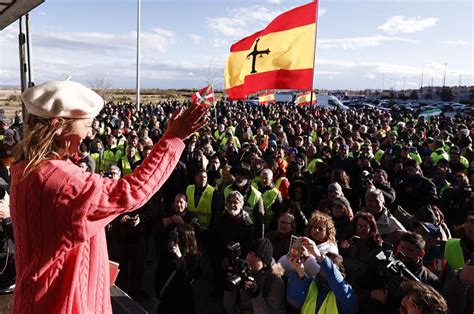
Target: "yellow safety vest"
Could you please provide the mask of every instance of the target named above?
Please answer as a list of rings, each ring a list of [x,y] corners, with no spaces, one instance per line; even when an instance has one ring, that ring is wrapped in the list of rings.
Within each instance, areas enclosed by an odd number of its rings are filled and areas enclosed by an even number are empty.
[[[247,200],[246,199],[246,204],[249,208],[253,209],[262,195],[260,191],[253,186],[251,186],[251,191],[249,196]],[[224,197],[227,198],[228,194],[232,191],[231,186],[231,184],[224,189]],[[248,213],[253,222],[254,219],[253,214],[253,210]]]
[[[446,159],[448,161],[450,160],[449,155],[441,148],[439,148],[433,152],[430,157],[435,165],[442,159]]]
[[[101,157],[102,160],[103,170],[104,171],[108,170],[111,166],[117,166],[117,163],[118,161],[121,157],[121,152],[122,151],[118,150],[114,153],[112,150],[108,149],[106,151],[105,149]]]
[[[121,158],[122,162],[122,177],[128,174],[132,173],[132,169],[131,164],[128,159],[128,156],[124,156]],[[134,163],[135,162],[141,159],[138,158],[138,160],[135,155],[134,159]]]
[[[264,202],[265,215],[264,219],[265,221],[265,225],[267,225],[272,221],[273,215],[273,211],[271,210],[271,206],[273,205],[276,200],[278,196],[279,190],[275,188],[273,188],[266,191],[262,194],[263,204]]]
[[[378,150],[377,151],[374,156],[374,159],[379,162],[380,162],[383,156],[384,152],[384,151],[380,149]]]
[[[447,262],[451,269],[456,270],[461,268],[464,266],[465,262],[463,251],[461,247],[460,239],[452,238],[447,240],[445,247],[444,256]]]
[[[239,148],[241,147],[239,139],[235,136],[233,136],[235,145],[235,147]],[[226,137],[224,137],[221,142],[220,145],[221,147],[225,146],[228,141],[228,138]]]
[[[323,163],[325,162],[321,159],[319,158],[315,158],[308,164],[307,168],[308,172],[313,173],[317,165],[317,163]]]
[[[213,193],[214,195],[215,188],[210,185],[207,185],[203,192],[197,205],[195,201],[195,191],[196,185],[189,185],[186,190],[186,194],[188,202],[188,209],[196,213],[199,217],[200,224],[204,227],[208,229],[210,221],[212,210],[211,212]]]
[[[331,291],[329,291],[320,308],[318,312],[316,313],[316,306],[318,294],[318,289],[317,285],[315,281],[313,281],[310,286],[308,292],[307,296],[303,305],[301,312],[302,314],[339,314],[337,306],[336,298],[335,294]]]

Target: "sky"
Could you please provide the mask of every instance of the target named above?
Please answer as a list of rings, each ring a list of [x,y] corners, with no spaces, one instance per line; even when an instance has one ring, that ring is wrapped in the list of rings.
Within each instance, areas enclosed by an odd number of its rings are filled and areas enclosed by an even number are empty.
[[[409,0],[401,1],[375,0],[365,1],[343,0],[325,0],[320,2],[317,36],[314,82],[315,89],[381,89],[419,88],[423,72],[423,86],[441,86],[446,68],[446,85],[474,85],[473,17],[474,11],[472,0]],[[142,0],[141,33],[141,88],[199,88],[211,81],[216,89],[222,89],[224,68],[231,44],[263,28],[278,15],[285,11],[309,2],[293,0],[232,1],[226,0]],[[30,13],[32,69],[33,81],[37,84],[50,80],[62,80],[69,76],[74,80],[90,86],[101,80],[116,88],[136,88],[136,60],[137,0],[47,0]],[[0,32],[0,86],[20,86],[18,43],[18,21]]]

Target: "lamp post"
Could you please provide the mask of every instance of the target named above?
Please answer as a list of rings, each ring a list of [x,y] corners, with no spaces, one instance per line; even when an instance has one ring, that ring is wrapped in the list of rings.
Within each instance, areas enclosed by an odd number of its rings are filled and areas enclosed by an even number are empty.
[[[141,0],[138,0],[137,7],[137,44],[136,69],[136,105],[137,111],[140,111],[140,58],[140,35],[141,29],[140,31],[141,10]]]
[[[444,70],[443,83],[443,87],[445,87],[446,77],[446,73],[447,63],[444,63]]]

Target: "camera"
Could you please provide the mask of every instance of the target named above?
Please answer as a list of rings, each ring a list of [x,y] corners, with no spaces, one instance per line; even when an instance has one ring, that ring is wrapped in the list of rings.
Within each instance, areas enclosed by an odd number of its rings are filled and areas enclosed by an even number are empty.
[[[104,178],[105,177],[108,178],[113,179],[113,175],[114,176],[112,172],[106,172],[102,174]]]
[[[178,232],[173,230],[174,231],[170,231],[168,238],[168,248],[170,248],[178,244],[179,240],[179,236]]]
[[[383,251],[376,255],[376,258],[378,262],[377,269],[378,273],[383,279],[385,285],[389,292],[390,297],[402,300],[404,293],[401,289],[401,284],[406,281],[415,281],[420,282],[419,278],[410,271],[400,259],[400,256],[395,257],[392,251],[388,250],[389,251]],[[401,252],[396,255],[404,256]]]
[[[363,170],[361,174],[361,185],[365,188],[370,187],[368,186],[374,185],[373,180],[373,176],[369,171],[365,170]]]
[[[246,260],[241,258],[241,248],[240,243],[232,241],[228,243],[227,248],[229,255],[230,265],[232,269],[232,275],[226,279],[225,283],[225,287],[227,290],[231,290],[241,286],[251,275],[251,268],[249,264]]]

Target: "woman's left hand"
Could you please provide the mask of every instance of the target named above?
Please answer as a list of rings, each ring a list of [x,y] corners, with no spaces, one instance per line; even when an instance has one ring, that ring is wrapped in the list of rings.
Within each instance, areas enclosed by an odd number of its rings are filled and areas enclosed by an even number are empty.
[[[175,254],[178,258],[181,258],[182,256],[181,252],[178,245],[176,244],[171,248],[171,252]]]

